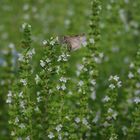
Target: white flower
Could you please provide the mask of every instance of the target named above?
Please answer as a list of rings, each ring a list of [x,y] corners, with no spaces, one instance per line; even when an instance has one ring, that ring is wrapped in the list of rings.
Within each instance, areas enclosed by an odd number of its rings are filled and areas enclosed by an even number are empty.
[[[89,41],[91,44],[94,44],[95,42],[93,38],[90,38]]]
[[[115,85],[114,84],[110,84],[109,87],[109,88],[113,90],[115,87]]]
[[[112,52],[115,53],[119,52],[119,47],[117,47],[113,46],[112,48]]]
[[[140,90],[135,90],[134,94],[137,95],[139,95],[140,94]]]
[[[25,126],[22,122],[19,126],[21,129],[25,128]]]
[[[83,71],[87,72],[89,70],[86,68],[84,68]]]
[[[59,67],[61,66],[57,66],[56,69],[56,73],[58,74],[59,73],[61,68]]]
[[[109,80],[110,82],[113,78],[112,74],[109,78]]]
[[[93,86],[96,85],[96,80],[94,79],[90,81],[92,82],[91,83]]]
[[[79,123],[80,122],[80,118],[78,117],[76,117],[75,120],[76,123]]]
[[[51,40],[53,41],[50,41],[50,45],[54,45],[55,44],[55,40]]]
[[[20,107],[24,109],[25,109],[25,102],[23,101],[20,102]]]
[[[23,62],[25,61],[25,59],[23,55],[22,54],[18,54],[18,61]]]
[[[117,75],[113,76],[112,75],[109,77],[109,81],[113,80],[118,81],[119,79],[119,77]]]
[[[41,97],[37,97],[37,102],[40,102],[42,98]]]
[[[112,107],[111,109],[110,107],[108,110],[108,113],[112,113],[113,111]]]
[[[26,23],[23,23],[22,25],[22,29],[25,29],[26,25],[28,28],[31,28],[31,25]]]
[[[82,122],[84,125],[88,125],[88,122],[86,118],[83,118]]]
[[[62,125],[60,124],[58,125],[57,125],[55,129],[56,129],[57,132],[61,131],[62,127]]]
[[[39,107],[37,105],[34,110],[37,112],[39,112]]]
[[[30,140],[30,136],[28,136],[24,139],[26,140]]]
[[[86,47],[88,43],[85,41],[82,42],[83,47]]]
[[[81,71],[84,67],[85,66],[80,64],[78,65],[77,66],[78,70]]]
[[[115,112],[112,114],[112,118],[115,119],[116,119],[116,118],[118,114],[119,113]]]
[[[118,114],[118,113],[111,108],[109,108],[107,112],[109,113],[109,116],[107,118],[109,121],[111,118],[116,119],[116,118]]]
[[[63,53],[61,53],[63,54],[59,56],[57,61],[59,62],[62,61],[66,61],[64,62],[68,61],[68,58],[70,55],[66,53],[67,54]]]
[[[139,88],[140,88],[140,83],[136,83],[136,87]]]
[[[61,87],[62,90],[65,90],[66,88],[65,84],[64,83]]]
[[[22,90],[19,94],[19,97],[23,98],[23,92]]]
[[[129,2],[129,0],[124,0],[124,2],[128,4]]]
[[[102,51],[100,54],[99,52],[99,57],[102,58],[104,57],[104,53]]]
[[[37,96],[40,96],[41,93],[38,91],[37,92]]]
[[[10,99],[9,97],[6,101],[6,103],[10,104],[12,101],[11,97]]]
[[[69,116],[65,116],[66,119],[69,120],[70,120],[70,117]]]
[[[52,71],[52,67],[51,67],[47,69],[49,70],[48,71],[52,72],[50,71]]]
[[[27,3],[23,5],[23,10],[25,11],[29,9],[29,4]]]
[[[139,75],[140,73],[140,69],[139,67],[137,71],[138,73]]]
[[[48,57],[46,60],[47,63],[50,63],[51,61]]]
[[[34,47],[31,51],[32,54],[35,54],[35,50]]]
[[[47,43],[47,40],[44,40],[43,43],[43,45],[47,45],[48,41]]]
[[[59,56],[57,61],[60,62],[62,60],[62,56]]]
[[[11,131],[11,136],[15,136],[15,132],[13,131]]]
[[[15,47],[16,46],[12,43],[10,43],[8,47],[11,49],[14,49]]]
[[[111,126],[110,125],[106,120],[103,124],[104,128],[105,127]]]
[[[105,102],[106,102],[110,101],[110,97],[109,96],[105,96],[102,101]]]
[[[58,136],[58,139],[61,140],[62,140],[62,137],[60,133]]]
[[[97,123],[99,119],[101,112],[99,110],[96,114],[96,115],[92,122]]]
[[[17,140],[24,140],[20,137],[18,137]]]
[[[59,82],[63,82],[66,83],[67,82],[67,78],[63,77],[62,76],[59,80],[61,81]]]
[[[82,91],[81,87],[80,89],[79,87],[78,92],[81,93]]]
[[[116,75],[112,78],[116,81],[120,80],[118,79],[120,78]]]
[[[96,99],[96,92],[94,90],[91,94],[91,99],[94,100]]]
[[[71,21],[68,19],[67,18],[64,22],[65,25],[68,26],[70,25]]]
[[[58,85],[56,86],[57,90],[60,90],[61,89],[60,85]]]
[[[27,25],[29,29],[30,27],[31,29],[31,25],[30,24]]]
[[[26,79],[21,79],[20,81],[25,87],[27,84],[27,83]]]
[[[101,59],[98,57],[94,57],[95,62],[99,64],[101,63]]]
[[[28,23],[24,23],[23,22],[22,27],[24,30],[25,28],[27,24]]]
[[[50,45],[54,45],[58,40],[58,37],[55,38],[51,37],[51,41],[50,42],[49,41]]]
[[[76,71],[76,75],[79,76],[80,75],[80,71]]]
[[[42,60],[40,60],[40,63],[41,67],[45,67],[46,63]]]
[[[122,85],[120,84],[123,82],[119,81],[119,77],[117,75],[113,76],[112,75],[109,77],[109,81],[113,81],[112,80],[116,83],[114,84],[110,84],[109,87],[110,88],[113,90],[115,87],[116,85],[119,89]]]
[[[131,72],[129,72],[128,77],[130,79],[132,79],[134,76],[135,75]]]
[[[28,14],[24,14],[23,17],[24,20],[29,20],[30,19],[30,15]],[[31,26],[28,26],[28,28],[31,28]]]
[[[71,95],[73,94],[72,91],[69,91],[68,94]]]
[[[53,133],[51,131],[48,136],[50,139],[51,139],[55,137]]]
[[[15,120],[16,125],[19,121],[19,118],[17,116],[15,119]]]
[[[78,84],[80,87],[84,85],[84,83],[81,79]]]
[[[130,60],[129,61],[129,57],[126,56],[124,59],[124,63],[127,64],[128,64]]]
[[[8,91],[8,95],[6,96],[11,97],[12,97],[12,91]]]
[[[114,134],[113,133],[109,139],[110,140],[117,140],[117,135]]]
[[[5,80],[1,80],[0,83],[0,85],[4,85],[5,84]]]
[[[33,47],[33,49],[27,52],[28,57],[31,58],[32,58],[32,57],[35,53],[35,49]]]
[[[126,126],[123,126],[122,129],[123,135],[127,135],[128,129]]]
[[[95,71],[93,70],[92,70],[88,73],[92,76],[93,75]]]
[[[118,80],[117,85],[119,89],[122,85],[121,83],[123,82],[119,81]]]
[[[57,90],[65,90],[66,88],[65,84],[62,84],[62,86],[58,85],[56,86]]]
[[[140,103],[140,98],[138,97],[137,96],[134,100],[134,101],[136,104]]]
[[[129,66],[130,68],[134,68],[135,67],[134,63],[131,63]]]
[[[40,78],[38,74],[36,74],[35,80],[36,84],[38,84],[40,80]]]

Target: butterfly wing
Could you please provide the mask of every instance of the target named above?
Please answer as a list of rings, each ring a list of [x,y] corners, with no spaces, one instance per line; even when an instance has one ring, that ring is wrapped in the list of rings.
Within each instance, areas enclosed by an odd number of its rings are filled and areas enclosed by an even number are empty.
[[[62,40],[59,42],[64,43],[65,43],[69,46],[67,47],[70,47],[71,50],[76,50],[82,47],[82,44],[83,46],[86,42],[86,38],[87,37],[78,35],[76,36],[64,36]]]
[[[79,37],[70,37],[69,41],[71,46],[71,49],[74,50],[79,49],[81,46],[81,40],[80,42]]]

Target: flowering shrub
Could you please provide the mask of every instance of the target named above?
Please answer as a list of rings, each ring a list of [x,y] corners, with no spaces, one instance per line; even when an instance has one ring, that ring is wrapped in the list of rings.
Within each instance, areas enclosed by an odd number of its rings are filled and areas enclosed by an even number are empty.
[[[27,21],[21,26],[22,38],[21,45],[16,43],[21,37],[14,28],[4,33],[6,27],[0,24],[0,34],[3,42],[8,42],[12,37],[13,43],[9,43],[7,48],[3,48],[0,52],[0,101],[1,105],[0,110],[0,139],[5,140],[13,139],[14,140],[104,140],[138,140],[140,135],[140,64],[139,25],[138,7],[140,6],[140,2],[137,0],[133,3],[130,3],[130,0],[118,0],[120,1],[108,0],[103,1],[95,0],[82,1],[76,0],[72,3],[63,1],[61,4],[69,4],[67,11],[60,11],[64,8],[57,1],[46,4],[45,0],[40,0],[34,5],[32,3],[25,3],[21,0],[16,7],[22,6],[23,16],[19,17],[16,11],[16,14],[20,21]],[[84,42],[78,50],[70,50],[70,44],[60,42],[59,37],[48,37],[54,33],[69,34],[81,32],[85,32],[84,38]],[[10,6],[5,3],[4,6],[0,6],[0,8],[10,13],[14,12],[14,7]],[[81,19],[81,11],[84,17],[90,20],[85,20]],[[56,5],[59,9],[56,13],[56,8],[51,8]],[[48,38],[43,41],[42,36]],[[52,16],[51,12],[58,16]],[[50,15],[46,16],[47,11]],[[61,12],[62,16],[58,17]],[[63,19],[64,15],[67,18]],[[64,23],[61,23],[62,19]],[[31,24],[26,24],[31,22]],[[89,9],[88,4],[91,10]]]

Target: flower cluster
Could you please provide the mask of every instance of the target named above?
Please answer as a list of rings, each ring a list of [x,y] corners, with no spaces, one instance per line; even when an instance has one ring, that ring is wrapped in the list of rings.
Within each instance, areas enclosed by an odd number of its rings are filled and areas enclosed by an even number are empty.
[[[18,74],[18,80],[15,80],[13,83],[13,87],[12,91],[9,91],[7,99],[7,101],[6,101],[9,105],[9,112],[10,118],[9,122],[11,129],[11,136],[16,139],[20,139],[20,137],[27,139],[31,139],[33,134],[32,131],[32,114],[33,106],[31,98],[31,93],[29,89],[30,89],[31,83],[32,68],[30,65],[31,59],[32,61],[32,57],[35,53],[35,49],[31,49],[31,45],[30,30],[31,26],[27,24],[25,24],[23,29],[24,31],[23,30],[24,37],[22,42],[22,46],[24,49],[23,53],[19,55],[18,61],[19,65]]]
[[[96,81],[98,74],[97,66],[96,64],[101,62],[101,59],[99,59],[103,56],[101,54],[99,55],[97,48],[99,39],[100,37],[100,32],[98,26],[99,22],[100,6],[100,1],[93,0],[92,3],[92,7],[90,23],[90,27],[89,36],[87,40],[88,42],[87,46],[86,44],[88,50],[87,54],[83,57],[82,62],[82,64],[78,65],[78,68],[76,73],[79,81],[77,83],[77,93],[78,91],[76,98],[78,101],[76,104],[77,107],[78,105],[78,109],[77,111],[79,116],[76,116],[76,118],[80,118],[80,120],[79,119],[75,119],[80,123],[79,128],[77,131],[78,134],[82,136],[78,138],[80,139],[85,138],[90,138],[92,134],[93,135],[96,128],[96,127],[93,120],[93,118],[97,116],[95,115],[97,110],[94,109],[89,107],[90,106],[94,106],[96,102],[92,102],[96,99]],[[91,104],[89,104],[89,100],[91,99],[92,100]],[[87,123],[82,123],[83,121],[79,121],[81,120],[83,120]],[[93,29],[97,28],[96,29],[96,30]],[[85,134],[85,136],[82,135]]]
[[[0,51],[0,83],[0,98],[1,102],[0,113],[1,122],[0,127],[0,138],[2,139],[6,139],[4,138],[9,137],[10,131],[9,133],[8,122],[9,117],[8,114],[8,103],[9,105],[12,101],[12,96],[11,89],[12,89],[11,85],[13,82],[15,78],[16,64],[16,53],[15,44],[11,42],[11,43],[8,44],[5,49],[1,50]],[[3,119],[4,117],[4,121]],[[1,47],[2,49],[2,46]]]
[[[56,66],[55,66],[57,74],[57,79],[58,81],[54,83],[54,92],[52,97],[50,97],[54,100],[50,102],[49,107],[49,117],[50,115],[53,119],[48,122],[50,125],[50,126],[47,131],[48,135],[48,138],[51,139],[55,138],[59,140],[63,139],[69,135],[67,128],[66,123],[67,122],[69,121],[69,117],[67,115],[69,111],[68,112],[67,108],[68,110],[67,105],[65,102],[65,101],[67,97],[68,87],[67,87],[69,80],[69,79],[66,74],[67,69],[68,65],[68,60],[70,56],[68,50],[66,46],[56,46],[60,48],[60,49],[57,54],[54,54],[57,56],[55,62],[56,60]],[[55,108],[53,107],[55,104]]]
[[[104,104],[104,111],[106,111],[102,114],[104,114],[102,118],[102,121],[104,129],[102,133],[106,134],[104,136],[108,139],[117,139],[116,128],[115,130],[114,124],[117,120],[118,112],[116,109],[116,105],[118,94],[118,89],[122,86],[122,82],[121,82],[119,77],[117,75],[113,76],[111,75],[108,80],[110,84],[109,85],[107,92],[105,96],[102,100],[102,101]]]
[[[111,80],[111,84],[109,86],[110,89],[112,90],[116,88],[120,88],[122,86],[122,82],[120,80],[119,82],[119,77],[117,75],[113,76],[111,75],[109,79],[110,82]]]
[[[127,83],[131,85],[130,86],[127,90],[127,95],[128,93],[127,100],[130,102],[129,111],[132,107],[133,109],[133,111],[128,112],[128,116],[130,116],[131,117],[130,122],[131,120],[131,125],[128,131],[129,131],[129,133],[128,138],[131,139],[135,139],[137,135],[138,133],[139,135],[139,126],[140,120],[138,116],[140,115],[140,110],[139,112],[140,108],[140,48],[137,52],[136,57],[134,61],[134,62],[131,63],[129,67],[130,67],[130,71],[128,75],[129,79],[129,83]]]
[[[54,138],[53,132],[47,131],[50,130],[49,124],[50,126],[50,118],[49,120],[47,119],[51,117],[51,113],[50,111],[53,106],[53,104],[51,107],[51,103],[53,99],[52,94],[54,94],[54,89],[55,91],[54,85],[53,87],[54,82],[52,78],[54,76],[55,78],[56,72],[55,74],[56,67],[55,65],[57,61],[56,55],[56,51],[57,47],[55,45],[56,39],[52,38],[48,39],[50,40],[44,40],[43,43],[43,51],[44,55],[42,57],[39,62],[40,67],[40,71],[37,73],[36,74],[34,79],[37,89],[36,94],[35,113],[36,119],[35,117],[36,123],[36,133],[35,137],[39,139],[44,139],[42,138],[46,137],[46,131],[47,133],[47,137],[51,139]],[[37,135],[37,133],[40,133],[40,135]],[[53,118],[52,121],[54,121]],[[39,128],[38,126],[39,124]],[[44,125],[45,124],[47,125]]]

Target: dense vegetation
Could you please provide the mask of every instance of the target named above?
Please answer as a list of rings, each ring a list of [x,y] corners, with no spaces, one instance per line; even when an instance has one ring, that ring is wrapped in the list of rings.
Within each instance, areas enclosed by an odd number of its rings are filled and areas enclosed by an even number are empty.
[[[122,0],[103,0],[75,0],[71,1],[59,0],[41,0],[37,1],[29,0],[12,1],[6,0],[0,0],[0,15],[1,19],[0,26],[0,140],[50,140],[91,140],[95,139],[100,140],[138,140],[140,135],[140,38],[140,18],[139,14],[140,0]],[[61,44],[57,43],[59,36],[70,35],[77,35],[85,33],[87,42],[86,46],[74,51],[70,51],[66,44]]]

